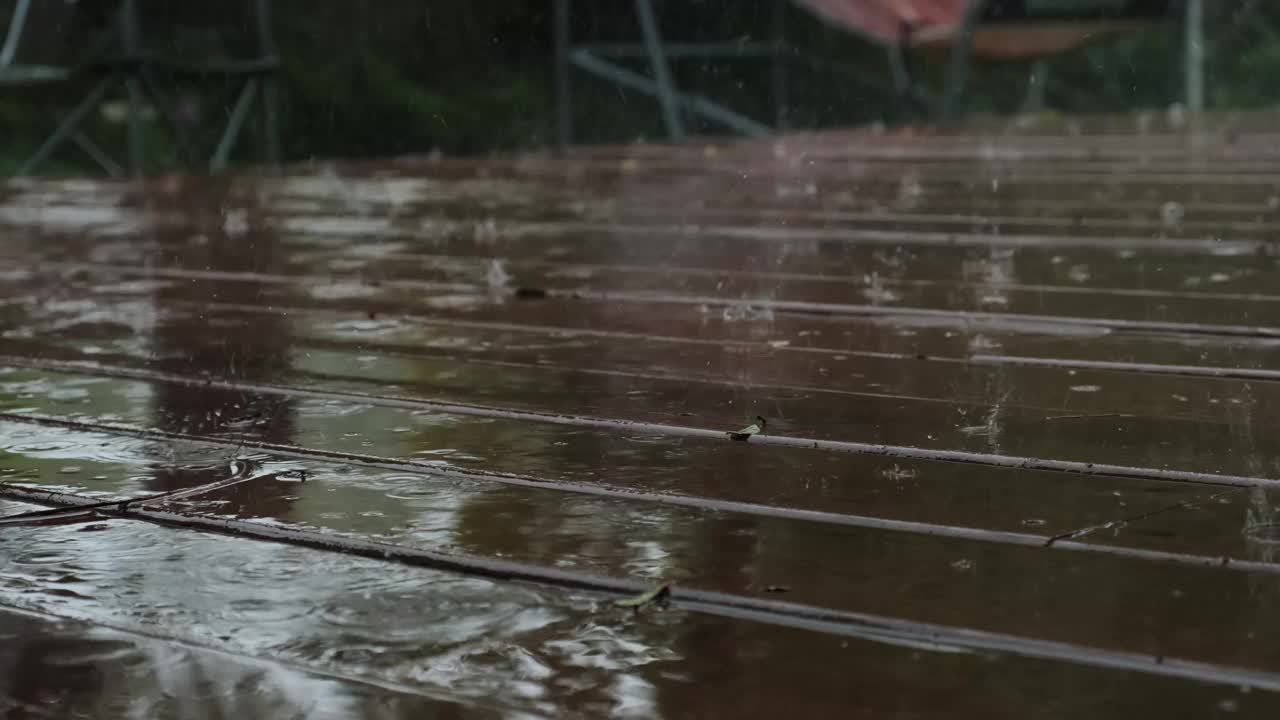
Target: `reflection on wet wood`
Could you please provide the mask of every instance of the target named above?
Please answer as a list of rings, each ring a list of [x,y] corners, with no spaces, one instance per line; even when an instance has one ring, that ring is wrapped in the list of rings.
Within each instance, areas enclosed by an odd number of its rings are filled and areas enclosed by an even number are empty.
[[[939,132],[828,132],[763,141],[581,149],[572,154],[313,165],[283,174],[164,178],[129,184],[44,180],[10,184],[0,200],[0,496],[113,516],[107,524],[10,522],[0,540],[23,548],[0,564],[23,588],[0,592],[0,607],[30,603],[105,626],[138,596],[190,608],[182,623],[144,615],[133,629],[177,641],[196,631],[221,649],[458,701],[471,713],[670,716],[744,707],[742,698],[758,692],[818,717],[850,714],[848,659],[868,669],[861,707],[943,718],[942,710],[1024,717],[1054,695],[1064,716],[1122,717],[1131,702],[1175,716],[1245,709],[1269,717],[1280,703],[1275,604],[1280,599],[1278,411],[1280,155],[1269,115],[1209,118],[1194,136],[1157,113],[1122,118],[1044,119]],[[651,588],[671,582],[669,613],[607,613],[605,597]],[[160,589],[140,579],[170,542],[185,580]],[[74,581],[29,567],[88,567],[110,555],[120,570]],[[234,545],[237,571],[191,561],[196,542],[216,559]],[[449,609],[435,623],[406,622],[407,605]],[[270,640],[272,611],[306,642]],[[252,481],[226,475],[235,460],[262,467]],[[385,597],[342,586],[381,587],[380,571],[398,578]],[[993,675],[1008,695],[985,694],[972,679]],[[225,627],[231,622],[267,639],[244,645]],[[201,611],[209,587],[225,609]]]

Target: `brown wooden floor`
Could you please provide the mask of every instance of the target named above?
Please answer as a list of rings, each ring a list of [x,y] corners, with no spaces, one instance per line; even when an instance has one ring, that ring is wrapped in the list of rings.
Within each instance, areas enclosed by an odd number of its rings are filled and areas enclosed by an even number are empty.
[[[979,122],[954,132],[828,132],[774,140],[582,149],[572,154],[300,165],[281,173],[143,181],[10,181],[0,193],[0,515],[177,492],[65,516],[0,518],[0,602],[29,639],[47,622],[78,656],[66,678],[46,674],[55,707],[93,713],[118,706],[120,682],[156,716],[190,717],[192,705],[165,704],[186,683],[211,682],[208,702],[238,714],[249,685],[270,696],[254,712],[406,717],[430,710],[444,716],[659,717],[1275,717],[1280,707],[1280,239],[1280,136],[1272,116],[1214,117],[1192,134],[1175,113],[999,125]],[[175,669],[100,660],[94,633],[175,656]],[[0,656],[1,707],[37,707],[3,668],[50,664],[47,646]],[[611,600],[662,582],[674,583],[673,606],[632,613]],[[769,425],[745,444],[724,436],[760,414]],[[117,678],[110,692],[77,679],[90,671]],[[274,680],[217,663],[265,663]]]

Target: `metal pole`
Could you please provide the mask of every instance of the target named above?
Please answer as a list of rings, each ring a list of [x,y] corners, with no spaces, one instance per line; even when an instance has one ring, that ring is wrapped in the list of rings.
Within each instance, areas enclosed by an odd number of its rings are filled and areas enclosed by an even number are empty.
[[[776,131],[782,132],[786,130],[788,122],[787,53],[785,26],[785,17],[786,7],[785,0],[774,0],[773,5],[772,28],[772,98],[774,103]]]
[[[139,77],[141,58],[135,0],[125,0],[121,3],[119,19],[125,66],[123,70],[128,102],[128,147],[129,169],[131,174],[136,175],[141,171],[143,134],[141,113],[142,109],[143,91]]]
[[[216,172],[226,168],[230,155],[250,110],[258,85],[258,78],[250,78],[244,86],[234,107],[230,118],[209,165],[210,170]]]
[[[117,78],[114,74],[101,79],[94,87],[66,117],[50,136],[24,164],[16,173],[20,177],[28,175],[36,171],[64,141],[68,139],[77,131],[80,124],[90,111],[96,108],[114,84]]]
[[[636,11],[640,22],[645,45],[652,69],[669,137],[674,141],[683,139],[683,130],[680,117],[679,105],[665,55],[663,51],[656,18],[650,0],[635,0]]]
[[[771,128],[732,111],[703,97],[674,92],[674,98],[685,110],[718,123],[734,131],[753,137],[760,137],[772,134]],[[660,95],[657,85],[646,76],[597,58],[587,50],[577,50],[572,57],[572,62],[580,69],[624,87],[656,97]]]
[[[276,65],[276,52],[272,28],[270,0],[255,0],[255,13],[258,26],[259,45],[261,56],[272,61],[272,67],[262,78],[262,124],[264,153],[267,163],[276,166],[280,161],[279,114],[279,71]]]
[[[894,91],[898,99],[906,99],[911,93],[911,80],[904,51],[901,43],[894,43],[886,47],[887,54]]]
[[[13,63],[24,28],[30,5],[30,0],[18,0],[13,13],[3,47],[0,51],[0,68],[8,66]]]
[[[1204,23],[1203,0],[1187,0],[1185,22],[1185,88],[1187,109],[1194,114],[1204,111]]]
[[[973,33],[979,19],[987,4],[987,0],[970,0],[966,9],[961,23],[953,40],[951,61],[948,70],[941,111],[943,119],[953,119],[957,112],[961,96],[967,83],[971,57]]]
[[[572,124],[571,66],[569,60],[569,49],[571,42],[571,32],[570,19],[571,5],[570,0],[554,0],[553,7],[554,80],[557,146],[562,150],[567,148],[572,142],[573,131]]]
[[[71,140],[106,172],[112,177],[121,177],[125,174],[123,169],[99,146],[81,132],[77,132],[71,136]]]

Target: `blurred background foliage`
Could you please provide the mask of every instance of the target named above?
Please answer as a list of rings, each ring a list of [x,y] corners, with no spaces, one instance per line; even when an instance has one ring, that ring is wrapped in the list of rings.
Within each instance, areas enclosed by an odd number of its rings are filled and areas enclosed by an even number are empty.
[[[277,0],[273,3],[276,37],[283,63],[285,159],[380,157],[434,151],[469,154],[542,147],[554,140],[550,0],[481,0],[465,2],[388,2],[384,0]],[[811,128],[919,121],[896,103],[885,50],[865,39],[828,26],[798,8],[787,7],[785,24],[788,44],[788,116],[792,128]],[[1051,59],[1044,105],[1056,113],[1091,113],[1167,107],[1182,100],[1182,27],[1175,21],[1147,32],[1112,37]],[[1211,109],[1267,107],[1280,98],[1280,2],[1207,2],[1207,100]],[[251,32],[236,0],[208,4],[169,0],[142,0],[150,49],[199,56],[235,55]],[[574,123],[578,142],[605,143],[662,137],[659,105],[647,97],[575,72]],[[660,18],[666,41],[769,42],[773,3],[724,0],[658,0]],[[768,60],[678,61],[675,71],[678,84],[769,124],[773,117]],[[48,132],[85,87],[30,90],[0,86],[0,122],[6,141],[0,154],[0,171],[9,171]],[[966,113],[1015,113],[1025,95],[1029,66],[1025,63],[977,64],[963,106]],[[638,36],[631,0],[577,0],[572,22],[576,41],[635,42]],[[229,112],[234,95],[215,86],[166,88],[213,139]],[[945,58],[924,56],[915,59],[917,75],[939,87]],[[104,112],[88,131],[107,145],[124,130]],[[165,148],[161,123],[153,120],[150,160],[163,166],[173,161]],[[81,170],[74,150],[64,150],[51,170]],[[110,0],[79,0],[80,12],[101,12]],[[67,47],[37,43],[23,51],[55,55]],[[720,129],[693,124],[694,131],[720,133]],[[11,3],[0,1],[5,23]]]

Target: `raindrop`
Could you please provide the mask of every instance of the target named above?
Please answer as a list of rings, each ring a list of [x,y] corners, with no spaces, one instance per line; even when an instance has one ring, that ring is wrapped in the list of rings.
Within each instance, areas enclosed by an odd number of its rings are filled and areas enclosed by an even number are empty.
[[[497,224],[495,218],[489,218],[481,222],[477,223],[473,230],[473,240],[478,244],[489,244],[497,241],[499,236]]]
[[[492,290],[497,290],[505,288],[511,280],[511,276],[505,270],[503,259],[492,259],[489,265],[486,276],[486,282],[488,287]]]
[[[223,225],[223,229],[226,234],[231,237],[242,235],[248,231],[249,227],[247,210],[242,209],[232,209],[224,212]]]

